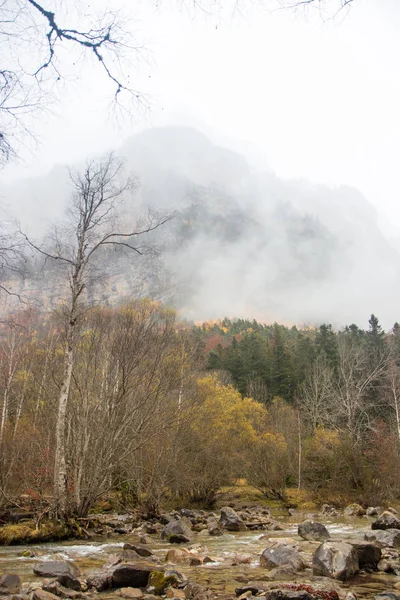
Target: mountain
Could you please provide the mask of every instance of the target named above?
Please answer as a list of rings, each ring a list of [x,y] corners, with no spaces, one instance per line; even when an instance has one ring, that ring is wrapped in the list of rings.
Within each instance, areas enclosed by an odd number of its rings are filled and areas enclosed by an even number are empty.
[[[364,323],[372,311],[388,326],[399,318],[396,297],[400,287],[399,255],[379,230],[376,211],[357,190],[347,187],[330,188],[303,180],[283,180],[272,173],[255,170],[240,153],[215,144],[199,131],[185,127],[164,127],[147,130],[127,140],[118,153],[127,158],[128,167],[140,180],[140,188],[131,210],[138,214],[146,206],[165,211],[176,211],[176,219],[156,235],[155,240],[162,250],[159,256],[137,260],[130,256],[115,258],[115,254],[109,253],[110,283],[103,287],[100,298],[105,303],[131,295],[148,295],[174,304],[188,317],[196,320],[227,316],[255,317],[265,321],[277,320],[295,323],[316,323],[326,321],[339,325],[352,322]],[[70,192],[65,171],[57,166],[47,177],[20,183],[5,192],[7,202],[15,208],[15,214],[29,223],[30,229],[40,229],[40,224],[61,213]]]

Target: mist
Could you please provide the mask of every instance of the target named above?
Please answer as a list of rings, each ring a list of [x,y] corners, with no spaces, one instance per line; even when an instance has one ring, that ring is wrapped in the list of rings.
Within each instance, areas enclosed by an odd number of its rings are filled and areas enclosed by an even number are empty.
[[[160,127],[149,129],[129,138],[116,152],[127,160],[127,168],[140,180],[140,188],[128,209],[132,216],[138,216],[147,208],[176,213],[176,217],[153,236],[159,250],[158,256],[135,258],[109,253],[108,259],[111,275],[95,300],[107,303],[114,303],[133,296],[148,296],[176,307],[184,318],[196,321],[233,317],[255,318],[264,322],[276,321],[301,326],[329,322],[339,327],[352,322],[364,327],[371,313],[377,314],[385,327],[390,328],[399,318],[397,297],[400,290],[400,256],[379,228],[377,211],[358,190],[347,186],[327,187],[302,179],[286,179],[276,176],[266,165],[262,168],[246,158],[246,148],[240,153],[240,143],[222,145],[198,130],[187,127]],[[57,165],[45,176],[9,184],[3,191],[3,209],[9,219],[16,218],[30,235],[41,237],[52,223],[61,219],[71,191],[66,168]],[[53,284],[50,277],[44,286],[48,293]]]

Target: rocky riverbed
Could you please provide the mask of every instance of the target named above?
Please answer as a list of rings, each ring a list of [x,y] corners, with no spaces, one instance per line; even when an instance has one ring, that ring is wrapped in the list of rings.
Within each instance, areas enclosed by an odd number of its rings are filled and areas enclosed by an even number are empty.
[[[140,521],[133,515],[102,515],[89,524],[90,539],[32,546],[0,547],[0,595],[17,600],[55,600],[59,598],[131,598],[147,600],[164,597],[180,600],[201,600],[258,597],[263,600],[341,600],[350,594],[380,600],[400,600],[400,519],[394,510],[383,512],[370,508],[368,512],[357,506],[348,507],[341,515],[326,505],[320,514],[309,515],[293,512],[289,515],[271,514],[266,508],[252,506],[237,512],[228,506],[213,514],[202,511],[183,510]]]

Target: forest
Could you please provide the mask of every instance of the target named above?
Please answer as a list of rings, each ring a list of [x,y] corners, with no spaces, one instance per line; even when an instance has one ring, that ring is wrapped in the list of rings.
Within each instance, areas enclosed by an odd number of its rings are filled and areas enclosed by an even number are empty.
[[[87,164],[84,171],[71,173],[73,189],[64,226],[60,226],[41,245],[20,232],[21,245],[9,247],[9,265],[15,264],[12,276],[21,268],[21,255],[28,250],[36,256],[38,271],[52,282],[56,303],[41,308],[25,301],[23,290],[2,318],[0,356],[1,405],[0,430],[0,507],[5,518],[10,507],[29,506],[40,521],[45,515],[62,519],[87,516],[101,499],[112,498],[124,507],[141,506],[155,515],[166,502],[212,508],[222,487],[243,479],[268,498],[288,503],[288,490],[305,491],[316,503],[356,501],[365,505],[383,504],[399,496],[400,400],[400,325],[386,333],[372,313],[365,331],[353,323],[337,331],[329,323],[314,327],[291,327],[277,323],[268,324],[238,318],[194,324],[179,317],[174,309],[154,299],[137,298],[105,305],[96,289],[107,281],[108,253],[143,256],[155,253],[153,233],[163,228],[174,215],[150,212],[135,228],[120,207],[135,187],[124,175],[122,162],[112,154]],[[7,292],[7,279],[3,277],[3,293]]]

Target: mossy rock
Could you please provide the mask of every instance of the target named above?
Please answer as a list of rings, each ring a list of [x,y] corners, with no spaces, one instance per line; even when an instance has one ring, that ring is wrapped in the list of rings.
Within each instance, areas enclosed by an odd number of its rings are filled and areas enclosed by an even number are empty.
[[[157,595],[163,595],[166,591],[169,586],[173,587],[177,585],[178,581],[176,576],[172,575],[166,575],[161,571],[152,571],[150,574],[148,583],[149,587],[154,588],[154,593]]]
[[[82,528],[73,520],[62,523],[49,521],[43,523],[40,527],[36,528],[34,521],[21,524],[7,525],[0,527],[0,546],[28,544],[33,544],[45,542],[50,542],[72,538],[79,538],[83,536]]]

